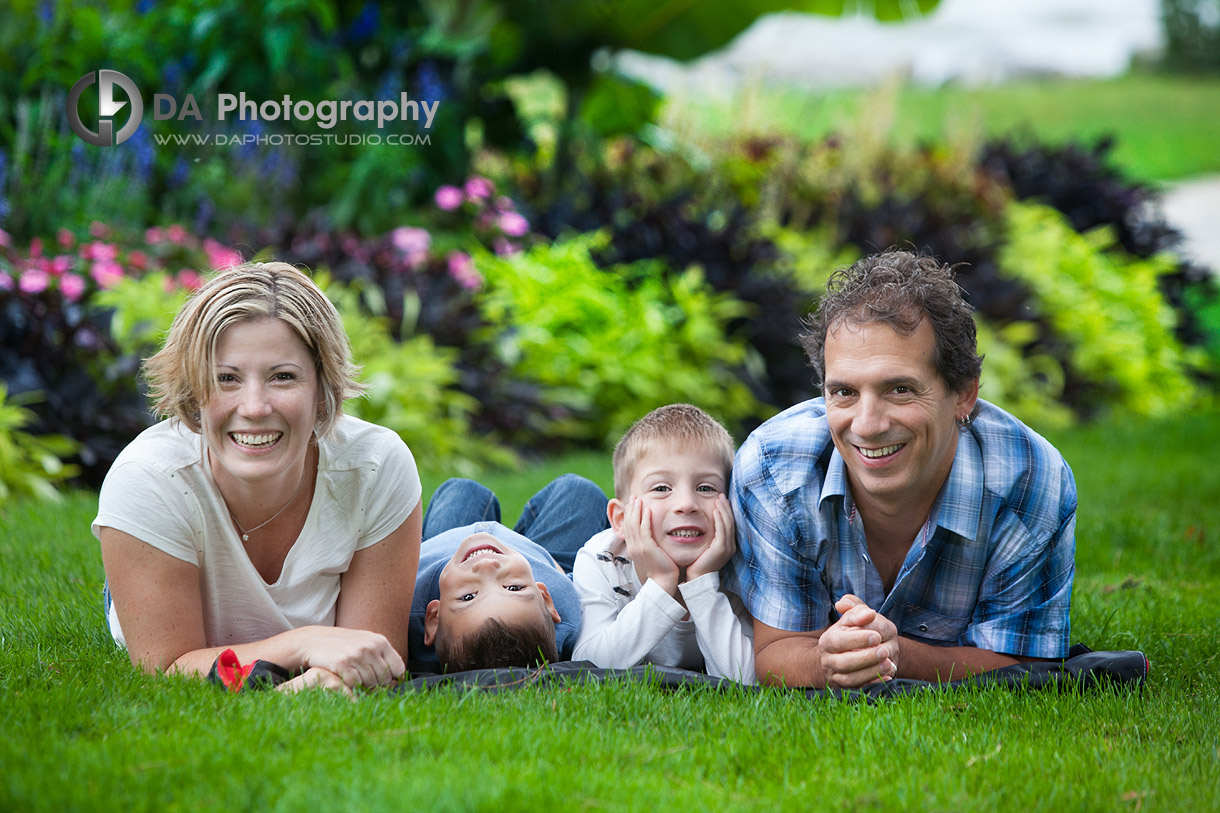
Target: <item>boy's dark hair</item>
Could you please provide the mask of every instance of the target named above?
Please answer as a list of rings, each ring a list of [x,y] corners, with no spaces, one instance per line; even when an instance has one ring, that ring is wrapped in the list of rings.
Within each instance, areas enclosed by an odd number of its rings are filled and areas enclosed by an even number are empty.
[[[556,644],[555,627],[549,618],[540,617],[538,623],[519,627],[511,627],[496,619],[488,619],[479,629],[463,638],[445,635],[438,629],[434,643],[438,658],[444,671],[451,673],[476,669],[516,666],[529,667],[559,660]]]

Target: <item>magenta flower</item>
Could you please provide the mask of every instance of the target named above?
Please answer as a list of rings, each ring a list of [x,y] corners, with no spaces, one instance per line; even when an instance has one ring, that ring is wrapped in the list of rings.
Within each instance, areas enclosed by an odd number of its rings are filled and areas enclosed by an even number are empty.
[[[202,286],[204,280],[203,276],[193,269],[187,268],[182,268],[177,276],[177,283],[188,290],[196,290]]]
[[[94,242],[82,245],[79,252],[82,258],[97,261],[102,261],[111,262],[116,260],[118,256],[118,249],[115,245],[99,241]]]
[[[49,273],[58,278],[71,269],[73,258],[67,255],[58,255],[50,261]]]
[[[145,230],[145,242],[149,244],[157,244],[163,241],[164,237],[162,230],[158,227],[151,227]]]
[[[518,253],[520,249],[518,245],[502,236],[497,236],[493,241],[493,250],[499,256],[511,256]]]
[[[123,279],[123,269],[119,264],[111,260],[101,260],[93,262],[90,272],[91,276],[100,288],[108,289],[118,284]]]
[[[59,282],[59,289],[62,295],[70,301],[74,302],[78,302],[83,295],[86,288],[86,281],[78,274],[70,273],[63,276]]]
[[[430,248],[431,242],[431,236],[429,232],[420,228],[402,226],[393,230],[391,234],[391,240],[394,246],[404,253],[409,255],[426,252]]]
[[[467,198],[472,201],[489,199],[493,196],[495,191],[494,186],[490,180],[480,176],[474,176],[467,180],[464,187]]]
[[[449,274],[464,288],[468,290],[475,290],[481,287],[483,279],[476,269],[470,256],[463,252],[454,251],[447,256],[447,266]]]
[[[147,255],[139,250],[130,252],[127,259],[129,265],[141,271],[147,270],[149,261]]]
[[[11,236],[6,232],[2,229],[0,229],[0,247],[7,247],[11,245]]]
[[[520,237],[528,233],[529,229],[529,223],[525,217],[514,211],[502,213],[499,219],[499,227],[504,234],[513,237]]]
[[[185,229],[180,224],[173,224],[165,230],[165,236],[171,242],[180,245],[185,244],[188,235]]]
[[[62,228],[57,231],[57,241],[60,246],[65,249],[71,248],[75,243],[75,235],[69,230],[65,228]]]
[[[463,199],[463,195],[461,190],[455,186],[449,185],[443,185],[436,190],[434,199],[435,205],[440,209],[446,211],[452,211],[458,208],[461,204]]]
[[[100,239],[107,237],[110,234],[111,230],[107,225],[99,221],[92,221],[90,225],[90,234],[94,237]]]
[[[215,269],[222,269],[242,264],[242,258],[239,252],[226,246],[211,238],[206,238],[203,242],[203,249],[208,256],[210,265]]]
[[[0,271],[0,291],[7,291],[13,289],[13,280],[6,272]]]
[[[49,285],[50,277],[46,272],[38,268],[29,268],[22,273],[19,279],[19,287],[21,291],[27,294],[35,294],[44,291]]]
[[[42,256],[43,242],[41,238],[36,237],[31,240],[29,250],[29,254],[31,258],[38,258]]]

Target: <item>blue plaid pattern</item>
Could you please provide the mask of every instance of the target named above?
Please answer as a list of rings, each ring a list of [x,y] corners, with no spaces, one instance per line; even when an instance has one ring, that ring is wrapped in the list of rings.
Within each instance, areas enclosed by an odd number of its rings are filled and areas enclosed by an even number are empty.
[[[892,621],[902,636],[937,645],[962,645],[1027,657],[1063,658],[1068,651],[1070,595],[1074,572],[1075,482],[1068,464],[1050,444],[1004,410],[981,400],[978,417],[960,432],[952,469],[888,596],[869,557],[862,526],[849,492],[846,466],[831,439],[821,397],[794,406],[759,427],[738,451],[732,477],[731,498],[738,531],[738,551],[722,575],[759,621],[781,630],[808,631],[823,628],[837,619],[832,602],[851,592]]]

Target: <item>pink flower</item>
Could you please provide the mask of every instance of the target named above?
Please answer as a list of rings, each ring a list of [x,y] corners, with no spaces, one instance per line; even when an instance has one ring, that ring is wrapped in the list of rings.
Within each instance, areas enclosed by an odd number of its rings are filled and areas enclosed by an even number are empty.
[[[396,248],[408,255],[425,252],[429,249],[431,242],[431,234],[424,229],[404,226],[394,229],[391,234],[391,240]]]
[[[164,238],[162,230],[157,227],[151,227],[145,230],[145,242],[151,244],[161,243]]]
[[[123,270],[121,266],[112,260],[98,260],[93,263],[90,274],[99,287],[103,289],[108,289],[118,284],[123,279]]]
[[[443,185],[436,190],[434,200],[437,207],[442,210],[447,211],[452,211],[456,209],[461,205],[463,198],[462,191],[455,186],[449,185]]]
[[[60,277],[72,267],[73,258],[67,255],[58,255],[50,261],[50,272],[53,276]]]
[[[502,212],[511,211],[515,208],[512,199],[506,196],[499,196],[495,201],[495,207],[497,210]]]
[[[19,287],[22,292],[29,294],[34,294],[42,292],[48,287],[50,279],[49,275],[44,271],[38,268],[29,268],[22,273],[19,279]]]
[[[185,229],[180,224],[173,224],[166,229],[165,236],[169,241],[182,246],[187,240],[188,235]]]
[[[2,229],[0,229],[0,247],[7,247],[11,245],[11,236],[6,232]]]
[[[59,290],[64,297],[73,302],[79,301],[83,295],[86,287],[86,282],[79,274],[66,274],[59,280]]]
[[[75,243],[75,235],[69,230],[65,228],[60,228],[57,233],[57,241],[60,246],[65,249],[71,248]]]
[[[101,239],[107,237],[110,233],[110,228],[105,224],[99,221],[93,221],[90,225],[90,233],[93,237]]]
[[[12,290],[13,286],[13,280],[6,272],[0,271],[0,291]]]
[[[242,264],[242,257],[236,250],[226,247],[212,238],[206,238],[203,242],[203,248],[209,259],[211,266],[217,270]]]
[[[512,256],[520,251],[519,246],[512,242],[501,236],[497,236],[493,241],[493,248],[495,253],[500,256]]]
[[[482,200],[491,198],[495,191],[493,183],[486,178],[479,176],[474,176],[467,180],[464,188],[468,199],[473,200]]]
[[[41,257],[43,246],[42,238],[36,237],[31,240],[29,250],[29,254],[31,258],[36,258]]]
[[[116,245],[98,241],[93,242],[82,246],[79,253],[82,258],[98,261],[106,261],[108,262],[116,260],[118,256],[118,249]]]
[[[511,237],[520,237],[529,232],[529,223],[525,217],[514,211],[510,211],[500,215],[499,222],[499,226],[502,232]]]
[[[130,266],[142,271],[147,270],[148,264],[148,256],[144,253],[137,250],[129,253],[127,261]]]
[[[450,252],[447,258],[448,273],[464,288],[468,290],[475,290],[481,287],[483,279],[476,269],[470,256],[463,252]]]
[[[202,286],[204,280],[203,276],[193,269],[182,268],[177,276],[178,284],[189,290],[196,290]]]

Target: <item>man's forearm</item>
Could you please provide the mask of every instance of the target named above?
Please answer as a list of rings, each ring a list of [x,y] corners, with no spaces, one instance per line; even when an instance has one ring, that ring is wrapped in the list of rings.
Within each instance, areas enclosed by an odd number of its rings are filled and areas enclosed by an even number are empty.
[[[822,669],[818,646],[818,637],[789,637],[773,641],[755,650],[755,670],[760,684],[793,687],[800,686],[825,687],[827,679]]]
[[[935,682],[945,682],[962,679],[980,673],[1019,663],[1024,659],[974,647],[942,647],[926,644],[900,636],[900,653],[898,661],[898,677]]]

